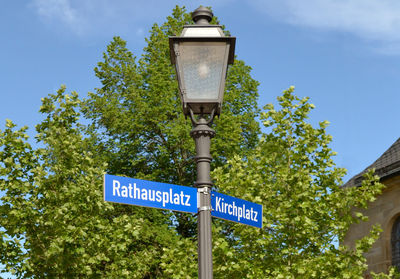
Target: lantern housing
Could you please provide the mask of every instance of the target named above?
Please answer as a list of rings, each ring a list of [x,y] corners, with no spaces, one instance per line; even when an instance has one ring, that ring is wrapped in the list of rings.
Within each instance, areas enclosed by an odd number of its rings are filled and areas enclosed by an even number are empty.
[[[194,25],[185,25],[180,37],[169,37],[171,62],[175,65],[176,71],[184,114],[189,116],[190,112],[203,115],[212,114],[219,115],[221,110],[228,64],[232,64],[234,60],[235,37],[231,37],[225,36],[220,25],[209,25],[213,15],[210,10],[201,6],[193,12],[192,17],[196,24]]]

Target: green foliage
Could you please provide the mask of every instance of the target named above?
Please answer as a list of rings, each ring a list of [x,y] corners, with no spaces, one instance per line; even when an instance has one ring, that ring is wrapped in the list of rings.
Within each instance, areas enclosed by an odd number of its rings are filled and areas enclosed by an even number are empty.
[[[37,127],[37,149],[29,144],[24,128],[17,130],[12,122],[8,120],[6,129],[0,136],[1,181],[0,189],[4,191],[1,206],[1,262],[6,264],[5,269],[14,273],[19,277],[64,277],[149,278],[172,277],[170,268],[181,260],[168,252],[170,247],[191,247],[180,252],[192,257],[193,272],[181,274],[187,277],[195,277],[196,271],[195,235],[196,227],[194,217],[186,214],[177,214],[151,209],[108,204],[102,201],[102,177],[105,172],[185,185],[192,185],[195,178],[194,167],[194,144],[189,135],[190,123],[183,117],[174,70],[169,60],[168,36],[180,33],[183,25],[190,22],[190,15],[177,6],[162,26],[154,25],[147,40],[148,44],[138,62],[121,38],[115,37],[104,54],[103,59],[94,70],[103,85],[83,103],[75,93],[66,95],[64,86],[55,94],[43,99],[40,111],[47,117]],[[226,103],[223,116],[216,127],[218,134],[212,152],[215,158],[215,165],[220,165],[235,153],[245,154],[256,145],[259,132],[257,100],[257,82],[250,77],[250,68],[239,60],[229,71],[226,88]],[[92,123],[86,127],[79,124],[80,112]]]
[[[9,119],[0,135],[0,190],[4,192],[0,202],[0,260],[6,270],[22,278],[197,278],[197,249],[194,216],[152,209],[107,203],[103,202],[102,183],[104,172],[184,185],[194,185],[194,141],[189,137],[190,123],[183,117],[174,70],[169,61],[168,36],[179,34],[184,24],[190,23],[190,15],[177,6],[164,25],[153,25],[142,56],[138,62],[119,36],[113,39],[94,72],[103,85],[82,102],[75,92],[66,95],[65,87],[43,99],[40,111],[46,117],[37,127],[36,146],[29,145],[26,127],[19,129]],[[250,77],[251,68],[242,61],[236,60],[228,72],[222,117],[215,121],[216,137],[212,140],[213,174],[219,191],[264,205],[264,228],[260,230],[220,220],[213,220],[213,247],[215,278],[361,278],[366,266],[362,254],[367,251],[379,233],[379,228],[374,228],[370,234],[358,242],[354,250],[334,245],[335,241],[342,239],[350,224],[365,219],[361,213],[353,215],[352,208],[365,208],[383,188],[376,177],[369,171],[362,187],[341,189],[344,170],[336,167],[332,159],[334,154],[329,147],[331,137],[324,132],[328,122],[322,122],[317,129],[305,122],[313,105],[295,96],[292,87],[279,97],[280,110],[268,105],[261,114],[257,106],[258,82]],[[260,136],[259,116],[267,131]],[[86,126],[79,124],[81,113],[90,124]],[[376,278],[390,278],[381,274]]]
[[[341,188],[342,182],[341,178],[346,170],[335,167],[332,157],[336,154],[328,147],[332,137],[325,133],[327,122],[321,122],[317,128],[313,128],[306,120],[313,107],[306,98],[300,99],[293,94],[294,88],[292,87],[277,98],[281,109],[277,110],[271,105],[264,106],[265,112],[261,112],[261,120],[269,132],[263,134],[257,147],[247,161],[238,156],[228,162],[229,164],[214,171],[214,175],[219,186],[225,193],[264,204],[263,223],[264,229],[260,231],[234,224],[231,229],[233,243],[232,247],[241,247],[233,251],[231,261],[236,262],[240,269],[228,267],[222,271],[225,275],[230,272],[238,278],[361,278],[366,266],[362,253],[367,251],[379,233],[375,230],[360,242],[355,251],[351,251],[341,246],[335,248],[334,241],[342,239],[350,224],[362,218],[352,216],[353,207],[366,207],[368,202],[373,201],[383,188],[376,177],[370,172],[362,188]],[[225,237],[223,232],[219,237]]]
[[[127,48],[126,42],[116,36],[103,54],[103,59],[94,70],[103,85],[85,101],[83,108],[84,115],[94,122],[92,129],[100,140],[95,143],[108,163],[107,172],[134,177],[182,185],[193,185],[196,178],[194,160],[195,153],[194,142],[188,133],[191,129],[190,123],[183,115],[178,92],[178,86],[175,76],[175,70],[170,61],[168,40],[169,36],[180,34],[183,26],[191,22],[190,16],[184,9],[176,7],[172,14],[162,26],[154,24],[139,62]],[[222,166],[234,153],[244,156],[257,144],[259,133],[259,125],[256,119],[259,112],[257,105],[258,91],[257,93],[258,82],[250,77],[251,68],[242,61],[237,60],[229,70],[227,77],[225,97],[221,118],[215,121],[215,128],[217,135],[213,140],[211,154],[214,160],[213,167]],[[196,225],[193,219],[189,216],[176,213],[174,218],[179,234],[189,237],[195,237]]]
[[[183,117],[174,68],[170,62],[169,53],[168,36],[179,34],[184,24],[190,23],[190,16],[182,9],[177,7],[173,12],[173,16],[168,18],[166,23],[161,26],[155,24],[152,29],[142,56],[138,63],[121,38],[115,37],[104,54],[104,61],[99,63],[95,71],[102,84],[96,93],[91,93],[85,103],[84,112],[86,117],[94,120],[96,130],[104,135],[102,139],[110,160],[109,170],[115,173],[152,178],[167,182],[174,182],[184,185],[192,185],[194,181],[193,169],[194,143],[189,135],[190,123]],[[221,165],[232,154],[246,152],[255,146],[259,132],[259,125],[255,119],[258,115],[257,100],[258,95],[257,90],[258,82],[252,79],[250,75],[251,68],[245,65],[243,61],[237,60],[228,72],[223,112],[221,118],[216,123],[217,136],[214,142],[212,151],[216,165]]]
[[[43,99],[43,104],[40,111],[48,116],[37,128],[37,138],[40,148],[34,149],[27,143],[26,128],[15,130],[15,126],[11,121],[7,121],[6,130],[0,134],[2,149],[0,159],[3,163],[0,169],[1,174],[0,189],[6,193],[1,199],[1,215],[0,223],[3,228],[0,249],[1,261],[6,264],[6,269],[21,278],[79,278],[98,278],[102,277],[115,278],[148,278],[160,275],[159,260],[164,248],[174,244],[178,238],[174,232],[150,208],[146,212],[142,209],[130,214],[122,214],[124,207],[103,202],[102,185],[102,178],[107,165],[94,155],[91,145],[91,139],[77,122],[79,115],[78,110],[80,102],[76,93],[69,95],[64,94],[65,86],[55,94]]]
[[[368,172],[362,186],[351,188],[340,188],[345,170],[336,167],[332,159],[335,154],[329,147],[331,136],[327,135],[325,130],[329,122],[321,122],[316,129],[307,122],[308,115],[314,107],[307,98],[301,99],[293,95],[293,86],[278,98],[280,109],[276,109],[271,105],[264,106],[265,111],[261,113],[261,119],[267,132],[263,133],[256,148],[246,157],[236,155],[225,165],[214,170],[213,175],[220,190],[226,194],[263,204],[263,229],[261,230],[239,224],[214,220],[213,236],[214,272],[217,278],[362,278],[367,266],[363,254],[368,250],[379,235],[380,231],[379,227],[374,227],[370,234],[359,241],[354,250],[334,243],[342,239],[350,224],[366,219],[361,213],[353,214],[354,207],[365,208],[384,188],[372,171]],[[381,273],[379,278],[392,278]],[[186,267],[180,264],[176,267],[181,270]],[[193,267],[187,266],[186,271]]]

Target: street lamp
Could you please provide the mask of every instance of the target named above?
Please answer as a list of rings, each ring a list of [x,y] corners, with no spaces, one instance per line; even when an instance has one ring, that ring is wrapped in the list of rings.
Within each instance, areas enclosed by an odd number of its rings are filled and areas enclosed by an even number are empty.
[[[191,111],[195,114],[216,115],[220,114],[223,97],[225,81],[227,69],[227,64],[232,64],[234,60],[235,37],[226,37],[223,32],[221,26],[209,24],[213,15],[211,11],[201,6],[192,13],[192,17],[196,24],[194,25],[185,25],[180,37],[170,37],[170,47],[171,63],[176,65],[176,70],[180,91],[180,95],[183,106],[184,115],[190,115]]]
[[[169,37],[171,62],[175,65],[184,115],[189,116],[193,124],[193,128],[190,134],[195,140],[196,150],[197,177],[195,185],[198,189],[199,197],[198,220],[198,274],[200,279],[213,279],[212,259],[211,212],[211,188],[213,184],[210,175],[210,165],[212,158],[210,154],[210,148],[211,138],[215,136],[215,132],[210,126],[215,116],[220,114],[222,103],[228,64],[232,64],[234,60],[235,38],[225,36],[220,25],[209,25],[213,15],[209,9],[201,6],[192,13],[192,18],[196,25],[185,25],[180,37]]]

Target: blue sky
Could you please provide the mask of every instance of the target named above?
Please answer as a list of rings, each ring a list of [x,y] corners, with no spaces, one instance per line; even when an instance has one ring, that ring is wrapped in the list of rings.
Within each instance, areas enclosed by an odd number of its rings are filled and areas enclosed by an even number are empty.
[[[65,84],[68,91],[78,91],[82,96],[100,85],[92,71],[113,36],[118,35],[127,41],[131,51],[139,57],[145,44],[144,40],[153,23],[162,23],[176,4],[185,5],[190,12],[201,4],[212,6],[215,14],[237,39],[236,55],[253,68],[253,77],[260,82],[260,106],[272,102],[286,88],[294,84],[298,96],[309,96],[317,109],[310,115],[313,122],[327,120],[331,122],[328,132],[333,136],[332,148],[339,153],[335,163],[349,170],[348,178],[362,170],[382,154],[399,136],[398,127],[400,95],[397,90],[400,72],[400,2],[393,0],[300,0],[263,0],[176,1],[80,0],[29,0],[4,2],[0,11],[0,30],[1,34],[0,55],[0,77],[1,85],[0,120],[3,124],[6,118],[11,119],[19,125],[27,125],[32,128],[41,119],[38,113],[40,99]]]
[[[86,0],[29,0],[4,2],[0,11],[0,77],[1,85],[0,120],[3,124],[6,118],[11,119],[19,125],[27,125],[32,128],[41,119],[38,113],[40,99],[65,84],[68,91],[77,91],[81,96],[99,86],[93,70],[113,36],[118,35],[127,41],[131,51],[139,57],[145,44],[144,40],[153,23],[162,23],[176,4],[185,5],[190,12],[201,4],[212,6],[215,14],[237,39],[236,55],[253,68],[253,77],[260,82],[260,106],[275,101],[276,96],[291,85],[295,86],[297,95],[310,97],[316,108],[311,117],[313,122],[327,120],[331,122],[328,132],[333,136],[332,148],[339,153],[335,163],[349,170],[348,178],[362,170],[380,156],[399,136],[398,127],[400,96],[397,89],[400,73],[400,2],[393,0],[348,0],[344,1],[328,0],[263,0],[173,1]]]
[[[310,118],[313,123],[324,120],[332,122],[327,131],[333,136],[332,148],[339,153],[336,159],[337,165],[348,169],[347,179],[361,171],[381,155],[400,136],[398,127],[400,96],[398,89],[400,73],[400,2],[396,0],[279,0],[220,0],[216,1],[118,0],[27,0],[23,1],[3,1],[0,11],[0,97],[0,129],[4,127],[5,119],[11,119],[20,126],[29,125],[33,136],[33,126],[42,119],[38,112],[41,98],[56,91],[62,83],[66,85],[68,91],[76,91],[83,96],[100,85],[93,70],[113,36],[118,35],[127,41],[131,51],[139,57],[145,44],[144,40],[153,23],[162,23],[176,4],[185,5],[190,12],[201,4],[213,7],[214,13],[233,35],[237,37],[236,55],[253,68],[252,76],[260,82],[260,106],[274,101],[282,91],[292,85],[296,86],[296,95],[309,96],[316,107]]]

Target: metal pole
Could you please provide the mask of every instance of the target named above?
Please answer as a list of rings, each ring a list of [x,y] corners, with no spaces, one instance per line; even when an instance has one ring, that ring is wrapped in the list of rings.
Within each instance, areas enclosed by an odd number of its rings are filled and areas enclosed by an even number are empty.
[[[212,242],[211,219],[211,189],[212,183],[210,175],[210,165],[212,158],[210,154],[210,150],[211,138],[215,136],[215,131],[207,125],[210,124],[201,116],[197,122],[192,118],[194,128],[192,130],[190,134],[195,141],[196,151],[196,155],[195,159],[197,166],[197,179],[194,185],[198,188],[199,196],[198,223],[198,279],[213,279],[212,253]]]

